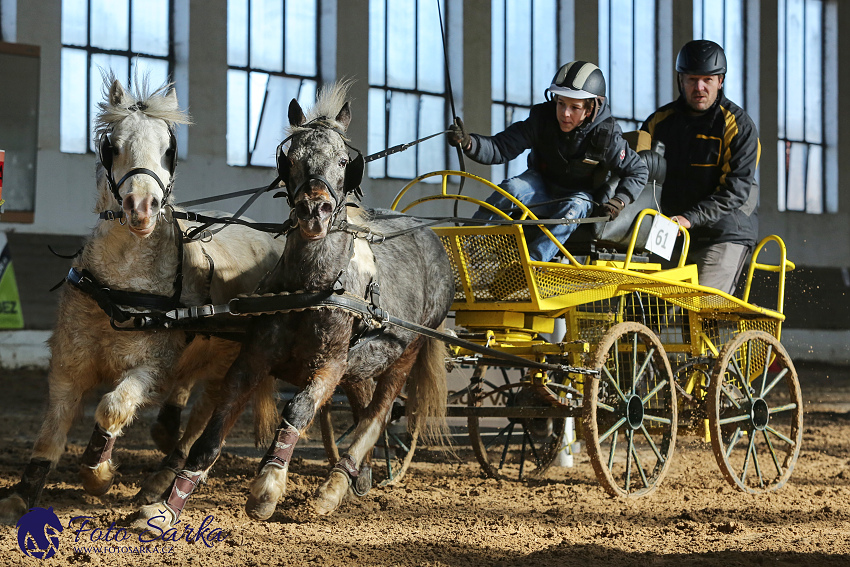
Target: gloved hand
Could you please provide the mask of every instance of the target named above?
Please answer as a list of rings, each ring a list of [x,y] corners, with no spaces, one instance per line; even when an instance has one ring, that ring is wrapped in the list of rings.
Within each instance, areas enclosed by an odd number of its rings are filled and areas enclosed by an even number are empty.
[[[447,134],[447,141],[449,145],[462,148],[460,149],[468,149],[471,143],[471,139],[469,133],[465,130],[463,122],[458,116],[453,123],[449,126]]]
[[[609,201],[602,206],[604,214],[606,214],[610,217],[610,221],[616,219],[620,212],[624,209],[626,205],[624,201],[617,197],[612,197]]]

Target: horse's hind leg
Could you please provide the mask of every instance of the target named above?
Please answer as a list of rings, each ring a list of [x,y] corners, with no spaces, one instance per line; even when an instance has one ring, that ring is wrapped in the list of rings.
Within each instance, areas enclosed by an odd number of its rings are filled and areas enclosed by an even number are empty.
[[[354,486],[359,475],[360,465],[370,453],[389,420],[393,402],[401,391],[419,350],[418,345],[409,347],[378,379],[374,394],[355,430],[352,443],[349,447],[347,454],[343,456],[331,472],[330,476],[317,490],[312,503],[313,510],[320,514],[327,514],[338,508],[350,487]]]
[[[349,401],[355,423],[359,423],[364,417],[366,409],[372,399],[376,385],[372,379],[342,386]],[[355,495],[359,497],[365,496],[372,487],[372,451],[368,451],[359,468],[359,473],[352,485],[352,490]],[[335,461],[332,465],[336,465]]]
[[[139,406],[148,401],[155,390],[156,382],[153,371],[148,368],[135,368],[124,375],[114,390],[103,396],[95,412],[95,429],[82,457],[79,471],[84,489],[91,495],[100,496],[108,491],[113,481],[115,469],[111,459],[112,448],[116,439],[127,424],[133,419]]]
[[[83,384],[67,374],[55,374],[51,372],[48,380],[49,388],[49,404],[41,430],[35,442],[30,461],[23,473],[20,482],[12,488],[10,495],[0,501],[0,523],[13,524],[25,514],[28,509],[37,506],[48,475],[48,471],[55,466],[64,451],[68,432],[79,410],[84,393],[90,388],[92,384]]]
[[[175,446],[162,461],[160,468],[145,479],[133,500],[138,503],[148,504],[162,500],[176,477],[179,470],[183,469],[189,451],[194,443],[202,433],[213,412],[221,383],[220,381],[205,382],[203,393],[192,407],[185,430]]]
[[[151,437],[157,447],[162,453],[169,455],[175,448],[180,440],[181,414],[186,405],[197,380],[196,376],[195,378],[176,383],[167,398],[160,408],[155,422],[151,425],[150,432]]]

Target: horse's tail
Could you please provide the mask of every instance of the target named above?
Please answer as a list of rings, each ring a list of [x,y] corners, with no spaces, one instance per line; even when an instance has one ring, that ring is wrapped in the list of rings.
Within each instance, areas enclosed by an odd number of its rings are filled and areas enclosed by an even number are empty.
[[[408,420],[408,429],[412,432],[419,431],[419,435],[428,443],[442,445],[451,440],[446,414],[447,392],[446,367],[446,349],[444,343],[436,339],[426,337],[408,378],[408,395],[406,409]],[[438,329],[443,330],[443,323]]]
[[[280,420],[278,414],[276,402],[276,382],[273,376],[267,375],[260,383],[254,391],[252,403],[254,418],[254,426],[255,446],[259,448],[268,446],[272,438],[276,428]]]

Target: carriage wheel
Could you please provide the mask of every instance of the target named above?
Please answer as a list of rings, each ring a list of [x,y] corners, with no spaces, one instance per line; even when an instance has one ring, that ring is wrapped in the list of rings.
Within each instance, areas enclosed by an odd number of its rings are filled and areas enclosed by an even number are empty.
[[[559,451],[565,424],[565,419],[517,417],[502,418],[469,416],[468,421],[468,432],[472,449],[479,463],[487,476],[499,479],[518,480],[531,476],[542,475],[553,462]],[[518,411],[524,407],[544,407],[552,405],[530,385],[522,381],[520,371],[501,368],[489,368],[483,365],[476,368],[471,379],[468,405],[472,407],[515,407]]]
[[[644,325],[632,322],[622,322],[610,328],[598,344],[592,368],[599,371],[585,388],[584,405],[584,421],[586,442],[589,456],[599,482],[608,493],[614,496],[635,497],[646,495],[654,491],[667,473],[674,450],[677,427],[677,406],[676,391],[671,369],[664,349],[656,335]]]
[[[723,348],[713,371],[708,398],[708,409],[712,448],[723,475],[734,486],[743,491],[754,494],[775,491],[782,487],[790,477],[798,456],[802,439],[802,424],[803,408],[798,376],[787,352],[775,337],[763,331],[751,330],[738,335]]]

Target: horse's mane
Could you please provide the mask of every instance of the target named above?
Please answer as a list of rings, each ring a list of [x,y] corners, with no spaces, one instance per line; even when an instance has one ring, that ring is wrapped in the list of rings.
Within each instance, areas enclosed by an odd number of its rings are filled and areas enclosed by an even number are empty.
[[[318,95],[315,104],[310,108],[305,111],[305,123],[310,122],[319,123],[326,126],[340,130],[344,130],[344,126],[334,119],[348,100],[348,93],[353,81],[349,79],[345,79],[332,84],[323,86]],[[290,125],[287,130],[287,134],[291,135],[301,131],[308,130],[308,128]]]
[[[104,74],[103,95],[104,102],[99,102],[98,106],[100,110],[95,121],[95,133],[96,139],[112,125],[119,122],[134,112],[139,111],[152,118],[162,119],[171,127],[180,124],[191,124],[191,119],[186,111],[182,110],[174,103],[174,99],[167,97],[168,91],[173,87],[173,83],[166,83],[152,91],[147,76],[140,78],[136,77],[125,91],[129,99],[125,105],[115,106],[111,102],[109,94],[110,87],[116,78],[112,72]]]

